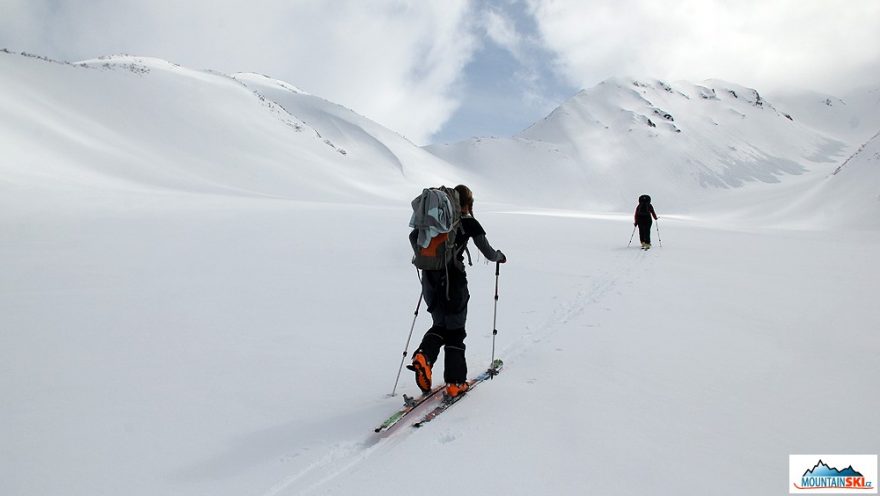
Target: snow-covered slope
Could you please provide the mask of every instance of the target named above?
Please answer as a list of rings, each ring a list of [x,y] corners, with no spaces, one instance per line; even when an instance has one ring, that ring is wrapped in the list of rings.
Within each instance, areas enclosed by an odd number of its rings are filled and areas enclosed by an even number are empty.
[[[139,57],[113,57],[72,66],[3,52],[0,60],[0,495],[239,496],[442,494],[778,494],[783,491],[789,453],[875,453],[880,435],[876,381],[880,371],[874,247],[880,231],[839,229],[841,218],[863,218],[876,210],[878,137],[846,147],[799,124],[745,89],[722,83],[671,87],[612,82],[585,93],[517,138],[470,144],[474,149],[504,162],[473,163],[476,179],[357,114],[281,82],[251,74],[223,75]],[[405,369],[395,397],[389,397],[405,346],[410,353],[431,322],[425,311],[412,315],[421,290],[406,239],[410,200],[424,184],[467,182],[475,186],[477,217],[509,261],[499,271],[476,258],[469,272],[467,357],[472,377],[488,364],[493,352],[505,361],[505,372],[419,431],[405,424],[381,437],[371,430],[417,388]],[[650,252],[629,248],[632,198],[644,191],[654,194],[661,217]],[[670,204],[696,205],[697,192],[712,200],[712,218],[666,216]],[[626,213],[536,210],[529,205],[562,206],[589,202],[625,206]],[[782,228],[754,225],[754,214],[771,209]],[[828,197],[841,200],[821,222],[809,217]],[[433,375],[442,381],[442,360]]]
[[[478,173],[491,178],[533,205],[561,204],[615,210],[629,209],[638,195],[647,192],[660,199],[667,208],[688,209],[722,196],[721,191],[762,183],[797,182],[799,177],[830,172],[847,154],[847,143],[825,136],[774,107],[754,90],[718,80],[701,83],[646,81],[619,78],[606,81],[573,97],[544,119],[515,137],[502,139],[475,139],[451,145],[433,145],[427,149],[450,161],[466,164]]]
[[[418,488],[419,494],[660,494],[769,495],[783,493],[789,453],[872,453],[880,436],[877,395],[871,394],[880,372],[874,247],[880,234],[738,228],[661,217],[661,238],[648,253],[626,246],[632,226],[626,216],[599,218],[584,214],[500,213],[478,202],[478,216],[494,245],[509,255],[499,277],[496,353],[506,363],[504,373],[421,430],[404,425],[387,436],[374,436],[372,429],[402,403],[400,393],[418,394],[412,377],[405,369],[395,398],[390,396],[420,289],[406,246],[407,203],[393,207],[301,204],[241,198],[218,208],[178,207],[173,211],[131,211],[119,206],[106,215],[53,216],[34,223],[6,211],[0,213],[0,414],[0,494],[223,496],[384,495]],[[492,351],[494,268],[478,262],[467,270],[470,288],[467,352],[471,376],[488,364]],[[408,352],[431,324],[422,304]],[[442,360],[433,374],[442,381]]]
[[[151,191],[209,193],[324,201],[357,201],[363,195],[400,199],[412,195],[413,185],[453,181],[450,166],[392,133],[342,107],[301,94],[280,83],[250,87],[235,78],[208,71],[191,70],[161,60],[117,55],[70,65],[0,51],[0,135],[4,152],[0,162],[0,171],[7,198],[16,191],[57,190]],[[277,98],[283,90],[303,103],[286,107],[257,91],[272,92]],[[394,140],[395,144],[382,143],[381,137]]]
[[[362,201],[364,195],[403,201],[425,184],[469,183],[483,201],[560,208],[589,208],[607,211],[630,210],[634,196],[650,192],[667,211],[741,210],[762,203],[752,197],[745,206],[735,190],[754,189],[768,198],[800,195],[830,173],[866,139],[852,143],[876,122],[876,92],[864,91],[850,98],[855,102],[828,119],[801,99],[796,117],[766,101],[754,90],[719,81],[670,84],[621,78],[609,80],[572,98],[539,123],[509,139],[481,139],[420,149],[397,134],[345,108],[304,92],[288,83],[255,74],[226,75],[181,67],[161,60],[117,55],[70,65],[0,51],[3,158],[0,162],[5,203],[27,206],[20,196],[46,195],[40,206],[64,204],[63,196],[97,190],[131,199],[150,192],[217,194],[322,201]]]
[[[791,115],[797,120],[817,130],[851,144],[862,144],[880,129],[880,84],[854,89],[841,96],[837,96],[809,91],[796,91],[780,92],[771,96],[778,107]]]
[[[232,76],[264,97],[276,103],[314,129],[324,141],[344,155],[352,155],[362,164],[391,164],[401,174],[414,180],[429,179],[418,175],[421,171],[428,170],[445,173],[449,175],[459,174],[460,170],[452,172],[450,165],[427,153],[400,135],[344,107],[301,91],[285,82],[273,79],[267,76],[250,73],[240,73]]]
[[[862,229],[880,229],[880,216],[876,215],[880,208],[880,132],[878,132],[845,161],[830,175],[811,189],[800,204],[804,210],[812,213],[806,217],[810,219],[812,226],[845,226]]]

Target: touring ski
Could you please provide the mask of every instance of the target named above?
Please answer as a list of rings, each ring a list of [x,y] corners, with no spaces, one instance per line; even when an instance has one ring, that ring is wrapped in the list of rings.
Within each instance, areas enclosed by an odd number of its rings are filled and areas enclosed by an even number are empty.
[[[402,420],[418,407],[427,401],[433,398],[444,389],[444,386],[438,386],[422,396],[415,398],[409,396],[405,394],[403,396],[404,402],[404,406],[402,407],[373,430],[378,433],[388,429]]]
[[[468,388],[466,392],[455,397],[451,398],[445,395],[439,404],[432,410],[426,414],[417,422],[413,424],[413,427],[420,427],[429,422],[453,405],[469,394],[478,385],[486,380],[491,378],[498,374],[503,366],[502,360],[496,359],[489,368],[468,382]]]

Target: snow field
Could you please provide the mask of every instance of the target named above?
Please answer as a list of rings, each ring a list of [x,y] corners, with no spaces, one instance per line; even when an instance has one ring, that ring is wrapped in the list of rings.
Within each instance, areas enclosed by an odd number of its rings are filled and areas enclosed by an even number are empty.
[[[492,244],[510,256],[500,275],[497,354],[507,362],[503,374],[420,431],[406,426],[379,440],[370,432],[401,400],[389,397],[419,289],[405,240],[408,209],[242,200],[227,209],[180,205],[174,216],[152,213],[16,225],[5,218],[3,301],[4,332],[2,388],[10,401],[4,409],[6,494],[378,494],[463,467],[463,475],[421,487],[426,494],[504,492],[509,494],[606,492],[641,495],[649,487],[682,494],[711,483],[719,494],[773,494],[783,485],[787,453],[816,451],[871,451],[879,434],[871,421],[878,402],[869,392],[878,371],[877,318],[871,309],[869,246],[877,233],[709,229],[694,222],[660,218],[663,245],[646,252],[625,246],[632,227],[627,217],[505,214],[505,208],[476,205]],[[478,261],[468,270],[472,294],[467,339],[471,376],[489,363],[495,266]],[[430,323],[423,306],[409,352]],[[417,392],[406,369],[398,392]],[[718,488],[718,479],[735,477],[739,484]]]

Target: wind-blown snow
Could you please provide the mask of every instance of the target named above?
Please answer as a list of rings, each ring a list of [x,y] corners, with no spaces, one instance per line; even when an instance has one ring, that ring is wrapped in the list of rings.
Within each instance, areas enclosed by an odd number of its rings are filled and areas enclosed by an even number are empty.
[[[154,59],[120,56],[71,65],[0,52],[0,437],[0,494],[149,495],[439,494],[778,494],[785,491],[788,453],[876,453],[880,436],[876,415],[880,316],[873,310],[877,278],[872,247],[878,243],[878,137],[802,123],[797,112],[730,83],[641,83],[620,79],[586,91],[519,136],[429,148],[436,156],[342,107],[265,76],[192,70]],[[478,216],[494,246],[509,255],[499,277],[497,356],[506,360],[504,372],[419,431],[403,424],[383,437],[371,432],[416,387],[405,369],[396,398],[390,396],[420,289],[407,244],[409,201],[426,185],[472,184]],[[467,344],[471,376],[490,363],[496,267],[477,259],[468,272],[471,291]],[[648,253],[629,246],[635,196],[650,192],[660,218]],[[430,324],[422,305],[409,352]],[[602,212],[573,206],[608,205]]]

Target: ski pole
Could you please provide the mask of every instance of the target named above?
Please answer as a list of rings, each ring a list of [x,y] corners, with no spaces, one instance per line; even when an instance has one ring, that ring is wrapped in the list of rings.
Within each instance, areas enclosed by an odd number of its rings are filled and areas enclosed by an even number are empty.
[[[419,300],[415,309],[413,321],[409,333],[403,353],[399,369],[393,390],[390,396],[393,397],[396,395],[396,389],[398,385],[403,366],[408,353],[408,349],[414,329],[415,324],[418,316],[419,310],[422,300],[422,293],[420,288]],[[418,274],[418,268],[417,271]]]
[[[628,248],[630,246],[636,230],[636,226],[634,224],[633,232],[632,232],[630,240],[628,244]]]
[[[657,229],[658,243],[661,248],[662,246],[662,241],[660,235],[659,224],[659,220],[657,219],[656,225]]]
[[[494,300],[493,325],[492,355],[489,369],[490,371],[490,378],[493,379],[496,371],[492,368],[495,362],[495,345],[496,337],[498,333],[497,328],[497,308],[499,296],[498,293],[500,266],[500,262],[496,262],[496,278]]]

